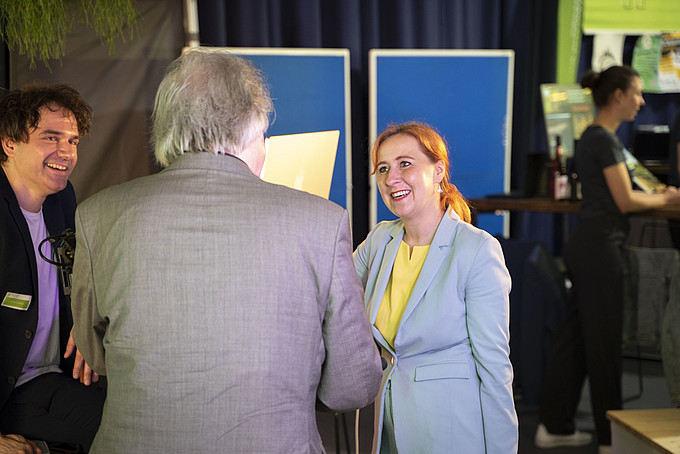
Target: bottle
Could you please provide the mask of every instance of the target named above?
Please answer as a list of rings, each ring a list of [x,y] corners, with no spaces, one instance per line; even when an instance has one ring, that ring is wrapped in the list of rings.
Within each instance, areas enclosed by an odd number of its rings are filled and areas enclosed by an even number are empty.
[[[582,199],[581,190],[581,184],[575,167],[573,158],[567,158],[566,163],[567,171],[569,176],[570,194],[570,201],[576,202]]]
[[[569,176],[568,176],[565,163],[563,157],[563,151],[561,143],[561,137],[557,134],[555,137],[555,152],[550,168],[550,180],[551,198],[554,200],[564,200],[570,198]]]

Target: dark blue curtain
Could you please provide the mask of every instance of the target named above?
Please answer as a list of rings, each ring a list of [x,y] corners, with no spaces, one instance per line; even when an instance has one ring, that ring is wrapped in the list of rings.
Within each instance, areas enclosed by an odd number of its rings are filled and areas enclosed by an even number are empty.
[[[511,185],[514,190],[525,190],[528,155],[544,155],[546,151],[538,88],[539,83],[554,81],[557,0],[224,0],[198,0],[200,43],[206,46],[264,47],[306,47],[349,48],[351,57],[352,131],[354,236],[356,244],[364,238],[368,230],[368,49],[380,48],[514,49],[515,53],[515,77],[512,145],[512,174]]]
[[[557,10],[558,0],[198,0],[201,45],[209,46],[350,48],[351,62],[354,231],[355,242],[362,240],[368,230],[368,49],[380,48],[514,49],[515,65],[512,143],[511,186],[513,191],[532,193],[536,190],[538,171],[542,170],[547,154],[547,148],[538,88],[541,83],[554,82]],[[618,132],[624,143],[630,147],[637,124],[671,124],[674,117],[680,110],[680,94],[671,94],[645,94],[647,106],[643,108],[635,122],[623,124]],[[548,214],[524,214],[512,215],[511,232],[513,237],[543,241],[553,252],[560,253],[552,245],[560,242],[553,237],[553,216]],[[0,43],[0,87],[9,88],[9,68],[7,47]],[[589,67],[592,53],[592,37],[584,37],[581,53],[579,76]],[[635,35],[625,39],[624,63],[631,64]]]

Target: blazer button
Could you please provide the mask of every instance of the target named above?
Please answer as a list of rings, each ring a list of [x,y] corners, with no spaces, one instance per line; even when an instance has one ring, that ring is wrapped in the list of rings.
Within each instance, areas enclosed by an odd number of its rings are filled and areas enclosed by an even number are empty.
[[[26,339],[31,339],[33,335],[33,334],[30,330],[26,330],[24,334]]]
[[[390,359],[392,365],[396,364],[395,363],[395,359],[393,355]]]
[[[7,379],[8,384],[13,385],[16,383],[16,378],[11,376],[10,375]]]

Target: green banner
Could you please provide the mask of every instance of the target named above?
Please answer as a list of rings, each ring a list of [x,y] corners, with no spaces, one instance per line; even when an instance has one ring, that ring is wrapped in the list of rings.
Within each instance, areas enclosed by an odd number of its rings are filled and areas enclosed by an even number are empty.
[[[557,45],[556,80],[557,84],[571,84],[576,82],[578,67],[581,42],[581,25],[583,6],[583,0],[560,0],[558,8]]]
[[[639,72],[643,87],[644,92],[658,92],[662,91],[659,84],[658,77],[658,70],[661,54],[662,44],[661,35],[644,35],[637,39],[634,50],[631,64]]]
[[[676,0],[584,0],[583,23],[583,29],[586,34],[604,30],[621,32],[629,34],[656,33],[664,31],[673,31],[680,30],[680,1]]]
[[[632,65],[639,73],[643,84],[644,92],[680,92],[680,66],[675,62],[680,62],[680,32],[666,33],[660,35],[643,35],[637,40],[633,54]]]

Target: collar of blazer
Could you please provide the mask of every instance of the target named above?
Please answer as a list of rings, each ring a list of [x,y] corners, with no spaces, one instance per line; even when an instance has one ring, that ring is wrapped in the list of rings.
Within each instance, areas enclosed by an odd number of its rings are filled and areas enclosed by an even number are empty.
[[[8,205],[19,205],[15,195],[13,190],[8,180],[4,170],[0,164],[0,194],[2,194],[3,198]]]
[[[34,250],[30,231],[19,205],[18,200],[9,182],[3,168],[0,172],[0,191],[7,206],[10,217],[18,230],[23,240],[23,245],[29,261],[33,270],[33,280],[37,279],[37,275]],[[2,228],[8,228],[6,225]]]
[[[257,178],[252,172],[245,162],[236,156],[228,154],[223,154],[217,155],[210,152],[185,152],[178,157],[175,161],[162,171],[169,171],[183,169],[199,169],[224,171],[247,175]]]
[[[426,292],[448,254],[448,250],[452,242],[456,227],[461,221],[458,215],[449,209],[443,216],[433,238],[431,245],[420,273],[406,306],[399,325],[400,330],[409,316],[422,300]],[[403,237],[404,230],[402,221],[398,221],[393,224],[388,236],[389,240],[386,244],[380,269],[378,281],[379,290],[376,294],[371,309],[371,323],[374,324],[380,304],[392,270],[398,249]],[[399,342],[399,331],[398,331],[395,344]],[[386,349],[393,350],[387,345],[383,345]]]

